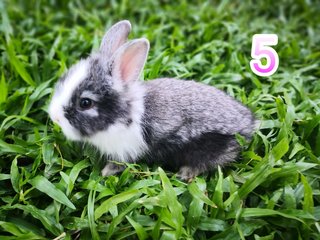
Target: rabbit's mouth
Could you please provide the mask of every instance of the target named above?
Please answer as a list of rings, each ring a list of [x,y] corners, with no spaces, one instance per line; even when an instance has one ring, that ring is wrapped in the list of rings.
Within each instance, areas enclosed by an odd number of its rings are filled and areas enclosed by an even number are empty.
[[[73,127],[67,119],[63,117],[58,117],[60,116],[53,114],[52,116],[50,113],[50,116],[52,120],[55,124],[59,125],[62,130],[62,131],[66,137],[70,140],[77,141],[81,141],[82,139],[82,137],[79,131]]]

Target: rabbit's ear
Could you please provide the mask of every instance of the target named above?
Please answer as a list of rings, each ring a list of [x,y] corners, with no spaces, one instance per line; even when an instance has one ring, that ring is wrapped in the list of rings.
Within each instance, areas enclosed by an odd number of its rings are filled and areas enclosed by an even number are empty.
[[[129,34],[131,30],[131,25],[129,21],[128,20],[124,20],[117,23],[110,28],[105,34],[102,40],[100,47],[100,53],[105,57],[110,58],[120,46],[124,44],[127,40]]]
[[[120,80],[124,83],[128,83],[132,81],[138,80],[143,68],[146,61],[149,49],[149,41],[144,38],[140,38],[142,39],[137,39],[129,42],[123,45],[116,53],[113,60],[112,69],[112,76],[116,79]]]

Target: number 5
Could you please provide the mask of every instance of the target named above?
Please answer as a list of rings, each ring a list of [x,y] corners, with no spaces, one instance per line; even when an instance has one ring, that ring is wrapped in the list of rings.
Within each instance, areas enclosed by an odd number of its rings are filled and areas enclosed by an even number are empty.
[[[251,69],[256,75],[261,76],[270,76],[275,73],[279,65],[279,58],[277,53],[271,46],[277,45],[278,41],[278,36],[275,34],[255,34],[252,39],[252,43],[251,56],[254,59],[250,61],[250,65]],[[266,58],[267,62],[265,66],[261,62],[261,58]]]

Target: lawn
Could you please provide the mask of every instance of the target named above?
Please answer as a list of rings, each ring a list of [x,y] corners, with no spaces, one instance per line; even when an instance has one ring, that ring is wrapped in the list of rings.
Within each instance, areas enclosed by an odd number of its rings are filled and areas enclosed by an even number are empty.
[[[0,239],[236,239],[268,240],[273,239],[320,239],[320,2],[316,0],[242,1],[116,1],[0,0],[0,172]],[[160,77],[172,77],[196,80],[222,89],[249,107],[261,121],[260,129],[256,131],[251,142],[245,142],[239,137],[243,150],[237,162],[213,172],[204,174],[187,183],[181,181],[174,174],[158,166],[148,166],[144,164],[132,164],[120,175],[103,178],[100,174],[102,161],[96,150],[79,143],[67,141],[59,128],[48,117],[47,110],[54,85],[67,68],[80,59],[97,50],[104,32],[113,24],[122,19],[130,20],[133,27],[130,39],[144,37],[149,39],[151,48],[144,72],[145,81]],[[279,69],[270,77],[259,77],[250,70],[252,36],[258,33],[272,33],[278,35],[278,44],[273,47],[279,55]]]

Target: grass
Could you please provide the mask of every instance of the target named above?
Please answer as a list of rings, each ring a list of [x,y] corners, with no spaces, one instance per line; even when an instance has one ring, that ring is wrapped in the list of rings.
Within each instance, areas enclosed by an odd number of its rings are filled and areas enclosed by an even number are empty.
[[[0,5],[0,47],[1,51],[0,96],[0,239],[237,239],[253,239],[257,240],[278,239],[320,239],[320,234],[320,62],[320,5],[318,1],[307,0],[268,1],[182,1],[178,2],[164,1],[85,1],[23,1],[1,0]],[[240,160],[230,166],[198,177],[188,184],[180,181],[173,173],[167,172],[156,166],[130,165],[121,175],[104,178],[100,176],[96,155],[92,150],[79,144],[66,141],[62,133],[49,119],[46,111],[54,84],[66,69],[82,57],[97,49],[105,30],[120,19],[129,19],[134,27],[130,38],[147,37],[151,43],[151,49],[144,73],[145,79],[167,76],[197,80],[224,90],[251,108],[263,124],[250,143],[245,145]],[[258,33],[276,33],[280,42],[274,47],[278,53],[280,61],[278,72],[269,77],[259,77],[253,74],[249,66],[252,35]]]

